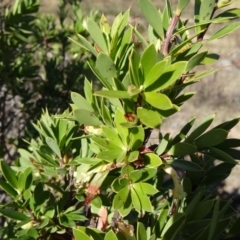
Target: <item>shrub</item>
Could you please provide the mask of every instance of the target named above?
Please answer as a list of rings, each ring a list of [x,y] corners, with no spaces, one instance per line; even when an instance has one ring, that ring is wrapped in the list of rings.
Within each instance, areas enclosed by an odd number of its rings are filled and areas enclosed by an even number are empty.
[[[231,206],[231,201],[223,201],[217,197],[216,184],[225,179],[237,163],[233,156],[238,153],[239,139],[227,139],[229,131],[239,122],[239,117],[223,123],[208,130],[216,115],[208,116],[202,123],[193,128],[195,118],[188,121],[174,138],[169,132],[163,136],[159,130],[159,143],[152,145],[149,140],[153,129],[159,129],[163,120],[167,121],[168,117],[180,110],[181,105],[195,94],[183,91],[188,85],[196,83],[203,77],[218,70],[210,69],[200,72],[196,66],[210,64],[217,60],[217,55],[202,49],[205,43],[222,37],[237,29],[240,25],[238,19],[240,9],[233,9],[217,12],[230,4],[222,1],[217,2],[209,0],[195,2],[194,25],[180,19],[182,12],[189,4],[189,0],[180,0],[175,12],[168,1],[162,11],[158,11],[149,0],[139,0],[140,8],[149,25],[148,37],[141,36],[136,27],[129,25],[129,11],[118,15],[110,26],[103,14],[99,24],[89,18],[85,26],[94,42],[93,46],[84,36],[79,36],[77,43],[97,57],[95,63],[89,62],[90,67],[103,86],[101,90],[94,91],[92,84],[87,78],[84,82],[84,97],[76,92],[71,92],[72,108],[59,115],[51,116],[46,110],[34,126],[39,134],[38,139],[32,139],[29,143],[29,149],[19,149],[20,157],[12,167],[1,161],[1,170],[4,180],[0,181],[0,187],[11,196],[12,200],[0,208],[0,213],[8,219],[2,231],[3,239],[75,239],[79,240],[102,239],[153,240],[157,239],[172,240],[176,239],[201,240],[225,239],[239,232],[238,227],[239,223]],[[210,24],[228,23],[223,27],[206,40],[205,36]],[[216,160],[220,160],[219,164],[215,164]]]
[[[0,157],[4,157],[7,161],[13,160],[16,156],[16,151],[14,147],[21,147],[25,146],[22,138],[29,139],[36,136],[36,132],[31,126],[30,121],[34,121],[40,117],[43,108],[48,108],[50,112],[62,111],[67,108],[70,100],[70,90],[82,91],[82,84],[84,77],[88,70],[84,60],[88,55],[85,51],[69,40],[69,37],[75,38],[76,32],[87,37],[87,33],[83,27],[85,20],[82,11],[79,7],[79,1],[71,0],[59,0],[58,11],[57,15],[40,13],[38,0],[25,0],[23,1],[15,1],[13,7],[6,6],[5,10],[0,11],[1,26],[0,43],[0,122],[1,129],[0,134]],[[89,17],[96,19],[97,14],[93,11]]]

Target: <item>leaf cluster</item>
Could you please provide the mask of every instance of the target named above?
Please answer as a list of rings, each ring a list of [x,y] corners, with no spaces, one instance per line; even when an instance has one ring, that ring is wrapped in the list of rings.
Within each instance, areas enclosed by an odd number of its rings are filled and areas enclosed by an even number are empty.
[[[99,24],[90,17],[85,24],[93,43],[80,34],[75,42],[95,56],[96,61],[87,63],[102,85],[100,90],[95,90],[92,82],[85,78],[83,90],[84,96],[72,90],[70,109],[61,114],[52,116],[46,111],[35,126],[40,138],[30,140],[28,150],[20,149],[20,159],[11,167],[2,160],[0,169],[4,179],[0,181],[0,187],[11,196],[13,200],[0,207],[0,213],[11,220],[8,227],[12,227],[13,237],[20,239],[59,239],[57,238],[84,240],[96,239],[145,240],[172,240],[179,239],[216,240],[225,239],[239,233],[235,212],[231,205],[231,201],[223,201],[217,197],[216,184],[225,179],[237,163],[240,143],[239,139],[228,139],[229,132],[239,121],[239,117],[209,129],[215,117],[214,113],[197,126],[194,126],[195,118],[186,123],[176,136],[172,137],[170,133],[163,135],[159,129],[159,141],[152,145],[149,141],[152,130],[161,126],[163,120],[176,113],[194,93],[182,92],[190,84],[194,84],[201,78],[217,70],[216,69],[199,72],[195,67],[214,61],[216,55],[201,50],[206,41],[211,41],[229,34],[240,26],[238,21],[231,23],[232,20],[238,19],[238,10],[228,10],[216,16],[218,9],[229,4],[208,0],[195,2],[195,23],[191,26],[180,18],[183,10],[188,6],[189,0],[180,0],[176,11],[167,0],[164,11],[157,10],[149,0],[139,0],[140,9],[150,25],[148,38],[143,37],[134,25],[129,24],[130,15],[129,10],[118,15],[110,25],[103,14]],[[205,40],[204,37],[210,25],[227,22],[229,27],[224,27]],[[188,30],[195,30],[192,36]],[[1,234],[7,234],[5,227]]]

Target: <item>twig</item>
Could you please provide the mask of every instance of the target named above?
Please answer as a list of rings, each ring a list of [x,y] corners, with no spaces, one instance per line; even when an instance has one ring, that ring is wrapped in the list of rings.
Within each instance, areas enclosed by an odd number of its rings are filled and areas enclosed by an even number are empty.
[[[171,21],[170,25],[167,31],[165,40],[162,45],[162,52],[164,56],[167,56],[169,52],[170,47],[170,43],[173,35],[174,29],[175,29],[180,17],[180,15],[175,15]]]

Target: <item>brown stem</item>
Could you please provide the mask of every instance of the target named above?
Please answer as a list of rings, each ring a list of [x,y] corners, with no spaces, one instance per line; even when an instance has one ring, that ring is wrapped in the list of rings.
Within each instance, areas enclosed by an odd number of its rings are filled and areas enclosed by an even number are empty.
[[[174,30],[175,29],[180,17],[180,15],[175,15],[171,21],[171,22],[166,34],[166,37],[162,45],[162,52],[164,56],[167,56],[169,52],[170,46],[170,44]]]

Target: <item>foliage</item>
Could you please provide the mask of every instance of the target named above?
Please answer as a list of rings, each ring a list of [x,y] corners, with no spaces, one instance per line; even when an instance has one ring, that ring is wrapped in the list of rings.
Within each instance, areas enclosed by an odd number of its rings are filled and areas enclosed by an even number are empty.
[[[70,100],[69,95],[70,90],[81,91],[84,77],[84,73],[87,74],[87,69],[84,58],[88,56],[84,50],[78,47],[70,41],[68,37],[73,37],[78,33],[88,37],[83,25],[85,21],[82,11],[79,7],[79,1],[71,0],[60,0],[57,15],[40,13],[38,0],[24,0],[22,1],[11,1],[15,2],[12,8],[8,6],[0,11],[1,26],[0,33],[0,124],[1,128],[0,133],[0,156],[9,161],[13,159],[16,155],[14,150],[14,146],[18,147],[23,146],[22,136],[28,139],[37,135],[35,130],[34,132],[29,122],[39,118],[41,114],[42,108],[48,108],[51,112],[62,111],[67,108]],[[92,12],[90,18],[96,19],[96,13]]]
[[[118,15],[111,26],[103,14],[98,24],[89,17],[85,26],[94,42],[93,46],[82,34],[74,41],[96,57],[95,63],[88,63],[93,72],[102,84],[102,89],[94,91],[92,83],[86,78],[84,82],[84,97],[76,92],[71,92],[71,110],[66,110],[63,114],[52,116],[46,110],[35,126],[40,138],[29,141],[29,149],[19,149],[20,157],[12,167],[1,161],[1,170],[4,180],[0,181],[1,188],[11,196],[12,200],[0,208],[0,213],[9,219],[2,231],[2,239],[74,239],[81,240],[100,239],[153,240],[157,239],[168,240],[183,239],[206,240],[216,240],[225,239],[239,233],[238,223],[230,201],[223,201],[217,198],[216,184],[225,179],[237,163],[239,152],[236,148],[240,146],[240,139],[227,139],[229,131],[239,122],[239,117],[209,129],[216,115],[210,115],[198,126],[193,127],[195,118],[191,119],[174,138],[169,132],[163,136],[159,131],[159,142],[153,145],[148,143],[152,130],[161,126],[162,121],[180,110],[181,105],[195,94],[183,91],[188,85],[196,83],[203,77],[217,70],[213,69],[200,72],[196,66],[209,64],[217,60],[217,55],[202,49],[205,43],[222,37],[237,29],[240,25],[239,20],[239,9],[224,10],[218,16],[216,12],[231,3],[208,0],[195,2],[195,23],[191,25],[180,19],[182,12],[189,4],[189,0],[180,0],[175,12],[167,0],[164,10],[158,11],[149,0],[139,0],[140,9],[150,25],[147,39],[129,21],[129,11]],[[210,25],[219,23],[228,23],[222,28],[207,39],[205,35]]]

